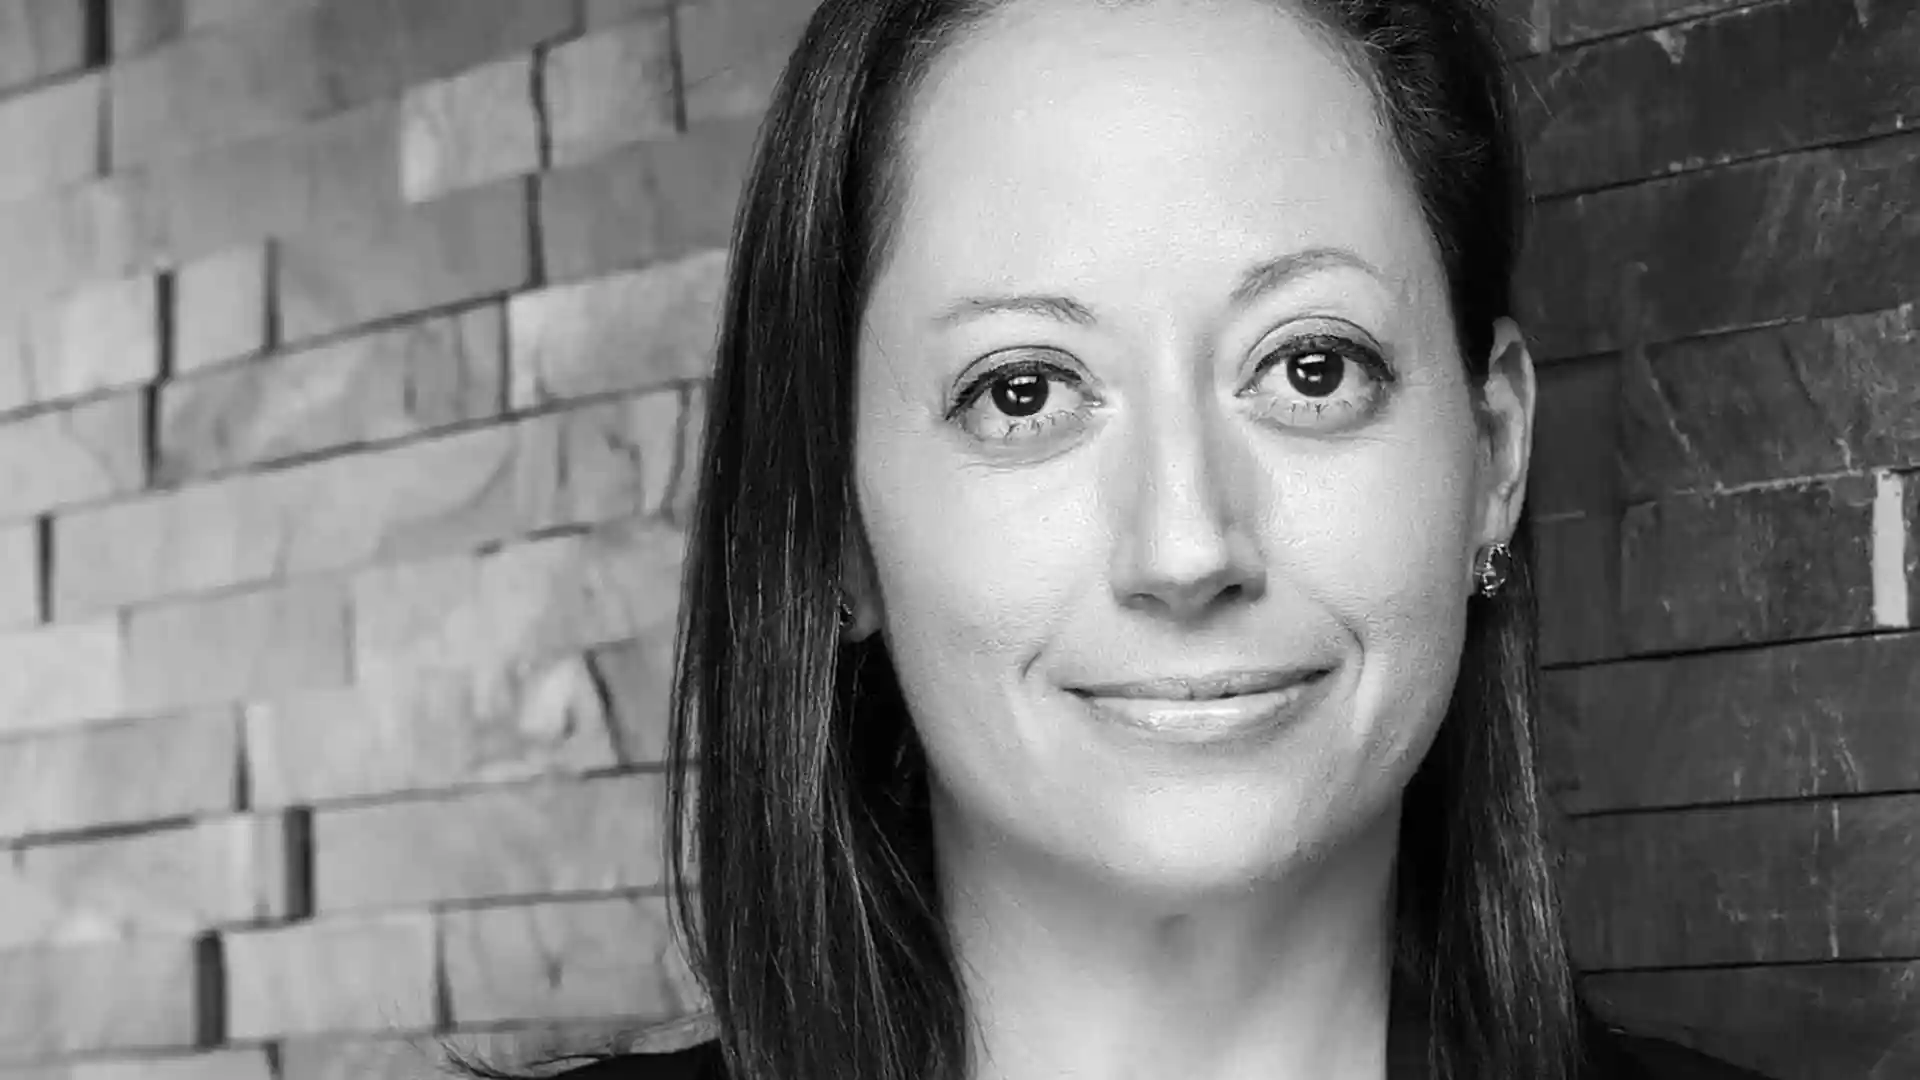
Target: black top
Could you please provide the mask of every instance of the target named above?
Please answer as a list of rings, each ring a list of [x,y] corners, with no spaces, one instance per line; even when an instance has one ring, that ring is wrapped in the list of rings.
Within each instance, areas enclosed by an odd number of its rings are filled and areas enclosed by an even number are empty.
[[[1768,1080],[1759,1074],[1729,1064],[1669,1041],[1632,1035],[1612,1028],[1589,1035],[1590,1068],[1582,1074],[1582,1080]],[[604,1059],[560,1074],[555,1080],[727,1080],[718,1041],[708,1040],[682,1049],[649,1053],[632,1053]],[[1405,1053],[1392,1053],[1389,1064],[1389,1080],[1422,1080],[1425,1069],[1416,1057],[1411,1064]]]

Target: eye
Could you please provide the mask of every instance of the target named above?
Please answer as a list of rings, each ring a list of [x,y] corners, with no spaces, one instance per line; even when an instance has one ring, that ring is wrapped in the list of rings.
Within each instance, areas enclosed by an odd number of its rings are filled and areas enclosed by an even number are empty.
[[[1057,429],[1077,427],[1084,423],[1097,403],[1081,376],[1063,364],[1033,357],[1013,360],[979,374],[966,384],[949,410],[948,417],[970,435],[984,441],[1008,443],[1041,439]]]
[[[1394,378],[1392,370],[1376,350],[1345,337],[1329,334],[1313,334],[1287,340],[1261,359],[1253,380],[1240,396],[1258,399],[1258,413],[1264,418],[1288,427],[1324,432],[1336,431],[1366,419],[1376,412]]]

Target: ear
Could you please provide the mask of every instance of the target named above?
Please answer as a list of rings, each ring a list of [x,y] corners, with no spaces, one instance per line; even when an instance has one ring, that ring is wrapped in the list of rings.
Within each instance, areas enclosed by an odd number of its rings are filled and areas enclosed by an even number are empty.
[[[1480,427],[1476,493],[1479,525],[1474,535],[1474,546],[1508,541],[1522,520],[1537,403],[1533,361],[1521,330],[1511,318],[1496,319],[1488,372],[1476,401]]]
[[[841,628],[842,640],[849,643],[862,641],[878,632],[882,624],[880,598],[871,555],[859,514],[855,510],[844,533],[841,561],[840,588],[842,597],[852,612],[852,619]]]

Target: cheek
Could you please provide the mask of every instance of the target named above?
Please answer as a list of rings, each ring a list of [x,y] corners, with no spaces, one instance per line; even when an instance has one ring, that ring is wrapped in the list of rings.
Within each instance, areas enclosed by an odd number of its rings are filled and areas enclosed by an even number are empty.
[[[1026,714],[1025,674],[1082,595],[1093,539],[1084,523],[1089,520],[1072,493],[1036,488],[1034,476],[957,474],[914,457],[915,440],[902,440],[891,453],[877,453],[858,474],[863,518],[880,597],[884,638],[906,704],[936,772],[957,789],[1006,794],[1047,754],[1015,718]]]
[[[1312,491],[1279,508],[1290,520],[1284,527],[1287,547],[1297,550],[1300,576],[1319,585],[1326,602],[1363,623],[1390,622],[1413,615],[1458,592],[1465,579],[1462,562],[1471,510],[1471,447],[1438,430],[1428,436],[1385,441],[1351,457]]]
[[[956,473],[940,441],[922,433],[894,438],[876,431],[857,471],[862,517],[882,605],[889,647],[901,667],[967,668],[991,658],[1021,657],[1034,652],[1083,588],[1091,550],[1097,546],[1085,485],[1064,481],[1050,484],[1046,473]]]
[[[1338,475],[1309,498],[1296,502],[1297,522],[1289,531],[1296,540],[1298,576],[1317,602],[1344,627],[1363,656],[1354,717],[1366,741],[1397,749],[1421,744],[1442,717],[1456,677],[1464,633],[1472,521],[1474,443],[1466,420],[1438,413],[1416,429],[1392,436],[1347,459]]]

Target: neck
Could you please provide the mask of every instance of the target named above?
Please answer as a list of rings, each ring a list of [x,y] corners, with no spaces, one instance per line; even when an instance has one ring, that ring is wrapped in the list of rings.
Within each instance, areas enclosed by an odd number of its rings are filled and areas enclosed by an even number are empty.
[[[969,1080],[1056,1080],[1063,1077],[1140,1080],[1172,1075],[1207,1080],[1384,1080],[1387,1060],[1397,805],[1341,847],[1257,885],[1203,892],[1144,894],[1126,884],[1012,849],[1004,841],[967,835],[936,803],[934,827],[943,897],[971,1019]]]

